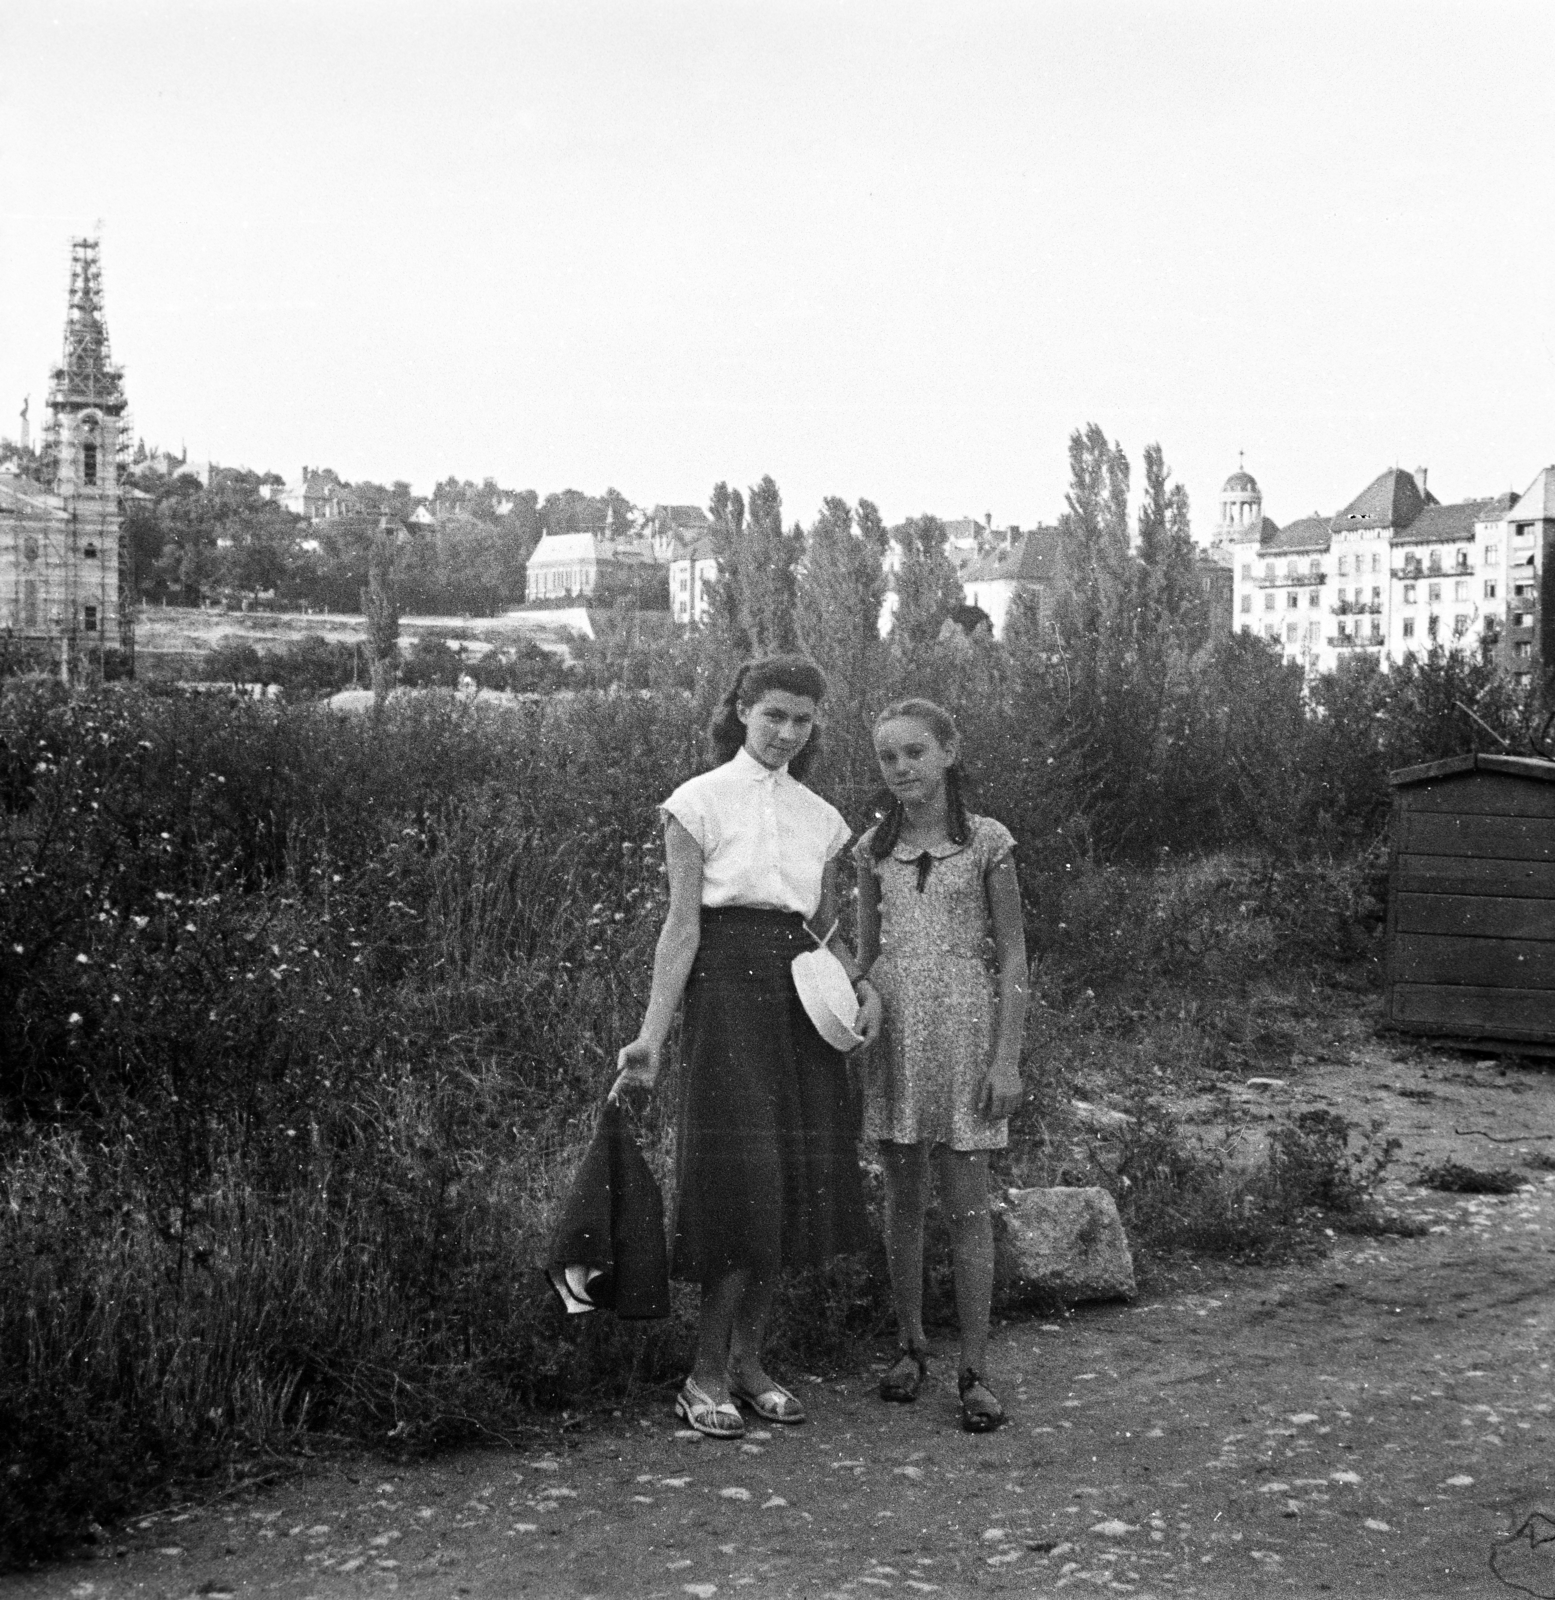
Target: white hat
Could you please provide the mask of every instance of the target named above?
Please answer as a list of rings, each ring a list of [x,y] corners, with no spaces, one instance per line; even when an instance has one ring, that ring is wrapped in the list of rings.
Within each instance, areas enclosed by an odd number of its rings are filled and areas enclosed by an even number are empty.
[[[856,1030],[859,1006],[852,983],[841,961],[825,946],[802,953],[793,959],[791,968],[797,992],[807,1014],[822,1038],[835,1049],[847,1053],[866,1042]]]

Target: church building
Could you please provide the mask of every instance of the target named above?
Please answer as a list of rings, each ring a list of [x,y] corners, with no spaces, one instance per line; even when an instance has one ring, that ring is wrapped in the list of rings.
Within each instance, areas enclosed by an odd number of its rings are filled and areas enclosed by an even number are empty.
[[[47,404],[50,412],[39,455],[21,457],[22,472],[0,471],[0,624],[9,640],[63,652],[67,672],[72,659],[101,660],[104,648],[129,648],[132,629],[128,606],[121,603],[120,473],[128,426],[121,370],[113,365],[102,305],[98,240],[77,238],[73,241],[70,291],[62,364],[52,372]]]

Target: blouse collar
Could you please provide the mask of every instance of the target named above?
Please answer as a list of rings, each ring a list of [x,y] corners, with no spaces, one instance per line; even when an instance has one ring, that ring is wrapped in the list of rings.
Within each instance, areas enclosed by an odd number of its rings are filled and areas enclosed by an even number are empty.
[[[751,755],[747,749],[742,745],[734,757],[732,763],[737,775],[749,782],[755,783],[770,782],[775,783],[788,777],[787,764],[778,769],[770,769]]]
[[[915,849],[900,842],[894,845],[891,853],[892,859],[909,864],[914,863],[925,853],[938,861],[962,852],[969,847],[970,839],[967,844],[958,844],[948,839],[925,849]]]

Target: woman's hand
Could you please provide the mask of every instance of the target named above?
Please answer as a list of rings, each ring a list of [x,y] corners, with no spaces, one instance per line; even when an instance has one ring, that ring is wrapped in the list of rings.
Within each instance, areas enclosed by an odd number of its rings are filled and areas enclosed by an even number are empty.
[[[610,1101],[617,1101],[623,1089],[653,1090],[660,1070],[660,1046],[640,1036],[618,1052],[618,1076],[608,1095]]]
[[[857,1048],[866,1048],[874,1042],[880,1032],[883,1010],[881,998],[868,979],[859,981],[856,991],[861,1006],[854,1030],[862,1036],[864,1043]]]
[[[1023,1095],[1021,1082],[1017,1063],[996,1060],[989,1070],[978,1098],[980,1115],[986,1120],[997,1121],[1009,1116],[1020,1106]]]

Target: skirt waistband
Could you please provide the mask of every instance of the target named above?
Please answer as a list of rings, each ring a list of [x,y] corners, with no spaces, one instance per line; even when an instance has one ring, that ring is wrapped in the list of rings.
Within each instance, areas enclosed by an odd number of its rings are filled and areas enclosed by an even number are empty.
[[[751,978],[770,972],[784,974],[793,957],[815,944],[800,913],[763,908],[736,906],[702,909],[701,936],[692,975]]]

